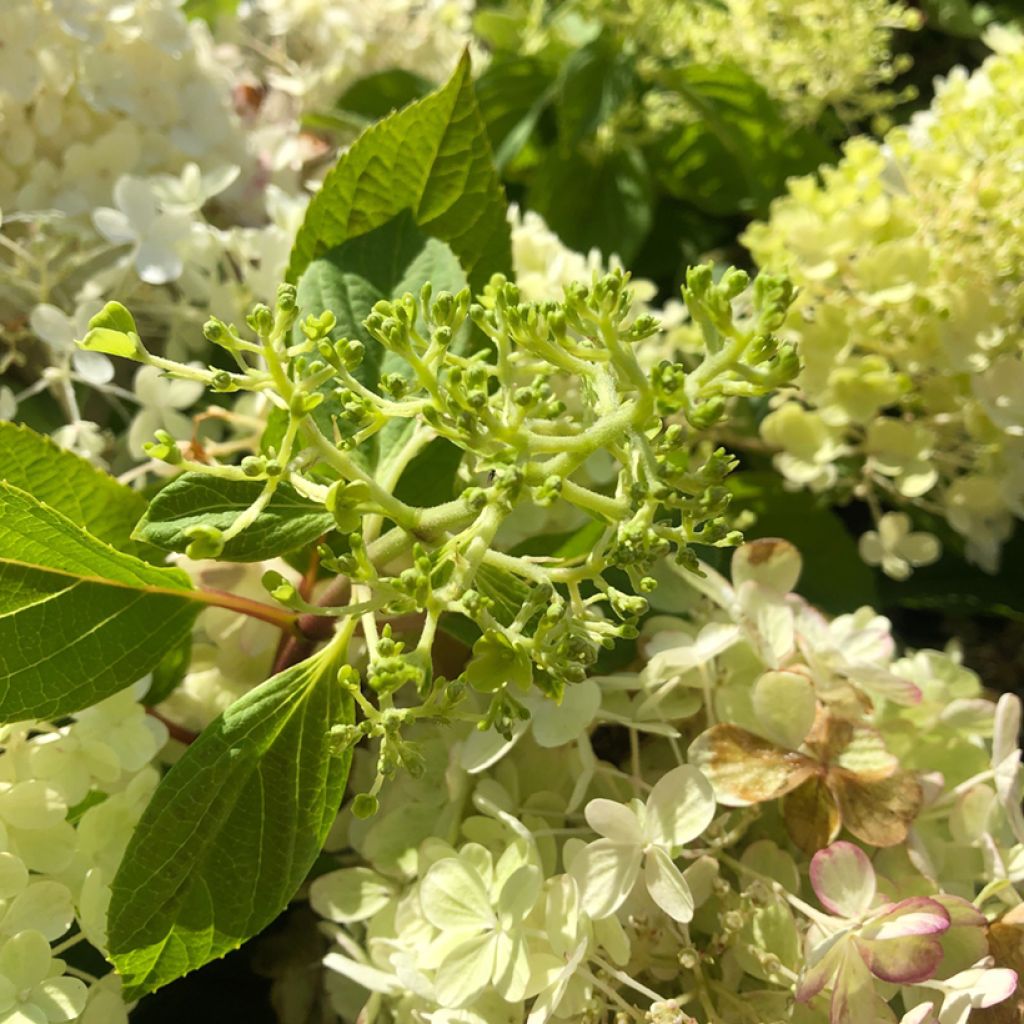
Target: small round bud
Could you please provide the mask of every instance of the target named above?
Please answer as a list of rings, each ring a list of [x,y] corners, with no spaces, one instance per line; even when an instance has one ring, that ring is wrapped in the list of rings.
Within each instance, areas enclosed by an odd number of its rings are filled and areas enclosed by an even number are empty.
[[[363,819],[367,819],[375,815],[379,809],[379,802],[376,796],[366,793],[356,795],[351,805],[353,814],[356,818]]]

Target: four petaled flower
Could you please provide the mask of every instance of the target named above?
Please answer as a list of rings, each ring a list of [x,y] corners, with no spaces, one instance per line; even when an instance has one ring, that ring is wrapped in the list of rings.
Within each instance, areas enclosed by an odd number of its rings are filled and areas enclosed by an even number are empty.
[[[795,990],[798,1002],[807,1002],[831,986],[830,1024],[874,1024],[888,1016],[874,990],[873,978],[900,984],[919,984],[932,978],[944,955],[938,936],[950,928],[949,912],[937,901],[926,897],[911,897],[895,903],[879,902],[876,891],[876,875],[869,859],[861,849],[848,842],[837,842],[815,854],[810,864],[810,882],[820,902],[835,917],[814,926],[808,936],[807,966]]]
[[[667,773],[654,786],[645,804],[634,801],[628,806],[606,799],[591,800],[584,809],[587,822],[602,838],[585,846],[572,860],[570,871],[580,886],[583,908],[596,921],[611,914],[627,899],[643,870],[645,885],[653,901],[670,917],[684,923],[692,919],[694,903],[688,884],[672,859],[672,850],[702,835],[714,816],[716,804],[711,784],[699,770],[691,766],[682,766]]]

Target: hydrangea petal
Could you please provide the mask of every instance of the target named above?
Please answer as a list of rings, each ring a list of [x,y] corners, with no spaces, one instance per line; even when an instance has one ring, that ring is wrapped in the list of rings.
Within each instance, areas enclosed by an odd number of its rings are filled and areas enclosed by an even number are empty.
[[[682,874],[667,852],[660,847],[652,847],[645,855],[644,873],[645,885],[654,903],[673,919],[681,923],[688,923],[693,917],[694,901],[688,885]]]
[[[876,879],[874,870],[868,857],[862,850],[849,842],[839,841],[816,853],[811,861],[810,870],[811,884],[820,902],[831,912],[841,917],[853,919],[859,918],[870,908],[876,894]]]
[[[457,1007],[466,1003],[490,984],[495,971],[497,948],[496,934],[492,932],[471,937],[451,951],[437,971],[435,982],[437,999],[443,1006]]]
[[[937,939],[927,935],[913,935],[885,941],[858,940],[858,944],[872,974],[883,980],[899,984],[917,984],[933,976],[943,957],[942,945]]]
[[[644,837],[647,842],[669,847],[682,845],[700,836],[714,818],[716,807],[714,790],[707,777],[697,768],[691,765],[685,765],[676,768],[662,776],[655,785],[647,799],[644,826]]]
[[[632,809],[615,801],[601,798],[588,801],[584,814],[587,822],[595,832],[613,842],[628,845],[640,843],[643,835],[641,823]]]
[[[604,838],[587,845],[576,854],[572,861],[570,870],[580,889],[581,902],[586,913],[594,919],[600,919],[614,912],[628,896],[638,877],[642,859],[642,852],[640,846],[622,846]]]
[[[420,901],[424,915],[430,923],[441,929],[471,929],[480,930],[495,925],[496,918],[489,898],[476,872],[472,871],[457,858],[446,858],[432,865],[423,878],[420,887]]]

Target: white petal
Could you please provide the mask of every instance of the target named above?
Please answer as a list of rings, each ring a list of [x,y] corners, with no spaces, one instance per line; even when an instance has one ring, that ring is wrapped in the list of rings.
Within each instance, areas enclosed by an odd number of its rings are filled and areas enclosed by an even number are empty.
[[[118,245],[136,242],[137,234],[128,218],[121,211],[110,208],[102,207],[93,211],[92,215],[93,223],[101,235],[113,244]]]
[[[71,893],[65,885],[49,880],[33,881],[13,899],[4,917],[3,924],[5,932],[14,933],[27,930],[39,931],[49,942],[58,939],[68,931],[74,918]]]
[[[646,887],[653,901],[667,914],[675,920],[682,923],[688,923],[693,918],[694,902],[693,897],[683,876],[666,851],[658,846],[648,850],[645,859],[644,875]]]
[[[49,978],[34,989],[31,1001],[44,1012],[48,1021],[57,1024],[75,1019],[80,1015],[86,1004],[88,993],[86,985],[78,979],[70,977]]]
[[[814,687],[811,681],[804,675],[792,672],[771,671],[764,674],[755,683],[752,694],[752,702],[757,721],[758,730],[767,738],[790,750],[796,750],[801,744],[814,723],[817,706]]]
[[[77,350],[72,357],[72,365],[76,372],[91,384],[100,385],[108,383],[113,379],[115,372],[111,360],[105,355],[98,352]]]
[[[589,801],[585,809],[585,818],[592,829],[600,835],[614,842],[627,845],[639,845],[642,840],[642,829],[636,814],[628,807],[615,801],[601,798]]]
[[[703,833],[714,817],[716,806],[713,788],[704,774],[691,764],[672,769],[656,783],[647,800],[644,830],[646,842],[668,847],[685,844]]]
[[[0,975],[7,977],[17,990],[30,990],[45,979],[50,972],[51,956],[49,943],[41,933],[29,930],[16,934],[0,946]]]
[[[153,242],[146,239],[140,244],[135,256],[135,265],[139,278],[147,284],[160,285],[176,280],[181,275],[183,268],[183,260],[174,248],[166,246],[162,241]]]
[[[329,872],[316,878],[310,885],[310,904],[319,915],[331,921],[344,922],[365,920],[384,907],[394,896],[393,888],[387,880],[370,869],[363,867],[355,867]]]
[[[581,902],[585,911],[591,918],[600,919],[613,913],[627,897],[635,884],[640,871],[642,852],[638,846],[624,846],[602,839],[587,845],[574,856],[569,870],[580,888]]]
[[[438,970],[435,979],[437,999],[443,1006],[458,1007],[467,1002],[490,984],[494,974],[497,949],[497,942],[494,932],[472,937],[453,949]]]
[[[570,742],[584,732],[593,720],[601,704],[601,691],[599,686],[590,679],[580,683],[567,686],[560,706],[549,699],[531,706],[533,713],[533,736],[538,745],[545,748],[554,748]]]
[[[74,340],[74,328],[71,321],[65,313],[56,306],[47,303],[43,303],[34,307],[30,315],[29,322],[33,333],[58,351],[68,350],[72,345]]]
[[[477,873],[469,869],[457,858],[447,858],[436,863],[428,870],[420,885],[420,902],[424,915],[430,923],[441,929],[469,929],[478,930],[492,926],[497,922],[489,898]]]

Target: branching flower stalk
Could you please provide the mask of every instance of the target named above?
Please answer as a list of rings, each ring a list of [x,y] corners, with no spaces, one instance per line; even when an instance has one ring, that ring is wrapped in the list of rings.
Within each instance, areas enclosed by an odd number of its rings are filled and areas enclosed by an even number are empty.
[[[259,305],[246,320],[256,340],[213,318],[203,333],[232,357],[236,370],[187,366],[147,352],[125,307],[111,302],[93,321],[81,347],[134,358],[177,378],[200,381],[214,392],[260,392],[274,409],[262,451],[235,465],[186,459],[176,439],[160,431],[147,453],[193,475],[261,484],[253,499],[226,527],[193,523],[184,532],[186,553],[193,558],[216,558],[258,522],[284,486],[330,513],[335,529],[319,547],[320,570],[336,577],[315,605],[277,573],[264,580],[274,599],[308,624],[312,616],[334,618],[349,637],[360,623],[366,656],[352,658],[341,675],[364,713],[360,724],[338,729],[339,743],[350,744],[367,735],[381,738],[381,770],[374,788],[399,764],[416,769],[415,752],[398,737],[406,720],[450,714],[466,685],[491,696],[480,726],[506,733],[529,714],[519,698],[533,686],[558,701],[619,638],[634,637],[655,583],[650,567],[666,554],[697,571],[692,543],[725,547],[741,540],[723,518],[730,497],[723,483],[736,460],[703,440],[703,431],[724,417],[729,396],[765,394],[792,379],[798,368],[793,351],[773,337],[794,296],[787,281],[763,273],[752,289],[753,321],[741,329],[732,320],[731,301],[749,285],[746,274],[731,269],[716,283],[708,266],[689,273],[683,296],[706,338],[705,358],[690,368],[667,362],[646,373],[634,353],[635,344],[657,332],[660,324],[646,313],[632,319],[628,274],[617,272],[567,288],[563,302],[524,303],[516,287],[497,274],[474,303],[469,291],[433,294],[432,288],[376,304],[363,324],[375,348],[336,334],[334,313],[320,309],[300,316],[295,287],[281,286],[275,310]],[[558,501],[577,507],[599,526],[586,557],[534,556],[500,550],[500,527],[524,503],[546,506]],[[437,438],[459,450],[460,461],[450,500],[420,507],[395,494],[405,469]],[[472,657],[457,680],[434,678],[431,653],[438,630],[454,622],[473,632]],[[579,469],[599,452],[615,460],[615,483],[604,490],[580,481]],[[387,620],[420,621],[418,638],[393,635]],[[422,704],[398,709],[413,689]]]

